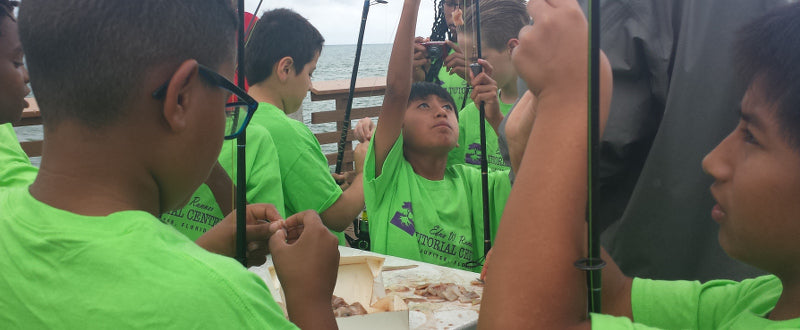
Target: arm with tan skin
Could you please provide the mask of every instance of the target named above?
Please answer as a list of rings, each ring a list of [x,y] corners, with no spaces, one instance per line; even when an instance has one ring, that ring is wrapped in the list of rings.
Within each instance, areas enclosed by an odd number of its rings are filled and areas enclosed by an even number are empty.
[[[283,221],[272,222],[268,230],[273,234],[269,240],[269,246],[277,274],[284,292],[289,319],[301,329],[336,329],[337,327],[331,307],[332,294],[336,282],[339,260],[338,239],[326,229],[316,212],[306,211],[294,215]]]
[[[573,263],[586,255],[586,227],[585,222],[587,149],[587,32],[587,22],[575,0],[539,0],[528,3],[528,9],[537,24],[525,28],[520,32],[521,44],[513,53],[515,66],[532,91],[537,101],[535,105],[536,116],[519,167],[519,172],[507,204],[494,249],[491,266],[487,269],[487,282],[481,309],[480,327],[490,329],[529,327],[553,329],[587,328],[591,326],[586,314],[586,286],[585,273],[575,268]],[[603,313],[631,317],[630,292],[631,279],[624,276],[606,254],[604,259],[610,264],[603,270]],[[605,108],[610,100],[603,100]]]
[[[448,72],[452,74],[456,74],[463,79],[466,79],[466,67],[465,56],[461,47],[457,44],[453,42],[448,40],[447,43],[449,47],[456,51],[447,56],[444,61],[443,66],[448,67]]]
[[[233,194],[236,189],[234,184],[230,177],[218,161],[216,162],[205,182],[212,192],[217,203],[221,210],[222,214],[228,214],[233,211]]]
[[[404,3],[391,54],[387,76],[387,85],[381,112],[373,139],[375,159],[375,171],[376,177],[380,175],[384,162],[395,142],[400,136],[409,96],[411,91],[412,75],[412,44],[420,0],[406,0]]]
[[[364,160],[367,150],[368,144],[359,143],[354,150],[355,176],[352,182],[337,200],[334,204],[320,214],[325,225],[335,231],[342,231],[352,224],[365,205],[362,173]]]

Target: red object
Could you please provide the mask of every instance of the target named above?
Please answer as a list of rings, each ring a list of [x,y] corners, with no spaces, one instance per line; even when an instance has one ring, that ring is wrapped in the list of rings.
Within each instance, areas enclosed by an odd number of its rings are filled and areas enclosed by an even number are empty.
[[[245,12],[244,16],[245,32],[246,30],[245,37],[245,43],[247,42],[249,35],[253,28],[255,23],[258,21],[258,17],[250,13]],[[234,82],[238,82],[238,64],[237,66],[237,70],[234,77]],[[244,90],[248,92],[249,86],[245,78],[245,83]],[[236,101],[235,96],[231,96],[227,102],[232,102]]]

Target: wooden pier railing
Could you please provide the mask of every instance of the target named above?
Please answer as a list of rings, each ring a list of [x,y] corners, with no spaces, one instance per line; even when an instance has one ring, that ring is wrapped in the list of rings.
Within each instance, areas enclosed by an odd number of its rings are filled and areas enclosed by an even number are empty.
[[[331,81],[320,81],[314,82],[311,91],[311,102],[330,100],[335,100],[334,110],[311,113],[311,124],[336,123],[336,131],[316,133],[315,136],[321,145],[332,144],[337,144],[340,138],[349,90],[350,80],[335,80]],[[385,77],[368,77],[357,79],[354,97],[359,98],[385,95]],[[42,121],[38,105],[34,98],[26,98],[31,106],[24,110],[20,121],[13,126],[20,126],[41,125]],[[365,108],[353,108],[351,112],[351,120],[356,120],[366,117],[377,117],[380,111],[380,107],[367,107]],[[345,164],[344,169],[350,171],[353,167],[353,150],[352,145],[353,135],[351,130],[346,138],[348,142],[345,146],[344,160]],[[21,142],[23,150],[31,157],[41,156],[42,144],[41,140]],[[326,154],[329,165],[335,164],[337,153]]]
[[[311,113],[311,124],[336,123],[336,131],[326,132],[314,134],[321,145],[332,144],[337,145],[341,137],[343,122],[349,91],[350,80],[337,80],[314,82],[311,91],[311,101],[335,100],[335,110]],[[378,96],[384,96],[386,77],[369,77],[357,79],[354,98]],[[352,142],[354,138],[351,129],[347,136],[347,143],[345,144],[344,163],[343,170],[353,170],[353,151]],[[366,117],[375,117],[379,115],[380,107],[355,108],[351,110],[350,120],[356,120]],[[325,154],[329,165],[335,164],[337,153]]]

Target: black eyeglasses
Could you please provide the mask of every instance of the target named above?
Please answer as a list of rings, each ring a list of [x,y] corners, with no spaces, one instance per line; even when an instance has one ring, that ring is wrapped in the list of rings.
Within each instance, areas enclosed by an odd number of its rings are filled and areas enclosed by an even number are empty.
[[[450,7],[456,7],[456,8],[460,7],[460,5],[458,1],[444,1],[444,5]]]
[[[238,137],[250,121],[254,112],[258,106],[258,102],[250,96],[243,90],[224,77],[203,65],[199,65],[198,70],[199,74],[214,86],[224,89],[232,93],[240,101],[227,103],[225,107],[225,118],[226,118],[224,139],[228,140]],[[165,98],[169,80],[152,93],[153,97],[159,100]]]

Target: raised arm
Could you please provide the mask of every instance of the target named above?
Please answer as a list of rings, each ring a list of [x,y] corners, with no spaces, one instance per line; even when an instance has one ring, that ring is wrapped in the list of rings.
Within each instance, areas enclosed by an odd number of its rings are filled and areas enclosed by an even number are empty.
[[[411,88],[413,71],[412,70],[414,35],[420,0],[405,0],[391,53],[387,75],[387,85],[381,112],[374,137],[372,142],[375,156],[375,175],[379,176],[385,159],[400,134]]]
[[[513,53],[515,66],[534,94],[535,119],[522,156],[519,172],[504,212],[487,277],[487,283],[481,308],[480,327],[490,329],[529,327],[553,329],[588,328],[585,273],[572,266],[575,261],[586,256],[586,226],[585,221],[587,153],[587,23],[575,0],[530,1],[528,8],[536,23],[520,31],[520,45]],[[603,271],[603,301],[605,313],[631,317],[630,294],[630,280],[623,275],[606,254],[604,259],[611,264]],[[608,63],[603,61],[605,75],[609,74]],[[610,79],[604,79],[602,84],[610,84]]]

